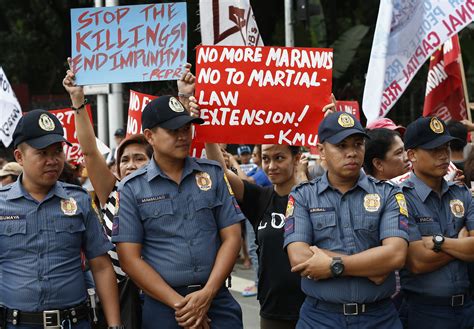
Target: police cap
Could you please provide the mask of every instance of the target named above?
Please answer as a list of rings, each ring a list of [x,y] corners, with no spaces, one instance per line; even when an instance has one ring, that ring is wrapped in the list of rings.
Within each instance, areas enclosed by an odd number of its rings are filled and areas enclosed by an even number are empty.
[[[26,113],[19,121],[13,135],[14,147],[16,148],[20,144],[24,142],[36,149],[43,149],[55,143],[64,142],[71,145],[64,137],[64,131],[60,122],[56,116],[48,111],[40,110],[34,110]]]
[[[360,122],[353,115],[349,113],[343,112],[337,112],[327,115],[319,125],[318,133],[319,143],[327,142],[331,144],[338,144],[346,138],[350,136],[355,134],[362,135],[367,138],[369,138]]]
[[[451,136],[446,128],[446,124],[440,119],[436,117],[421,117],[408,125],[404,137],[405,148],[408,149],[418,148],[425,149],[433,149],[456,139],[455,137]]]
[[[168,96],[161,96],[147,104],[142,113],[142,129],[151,129],[157,126],[164,128],[173,130],[178,129],[189,123],[193,123],[200,124],[204,123],[204,120],[200,118],[190,116],[189,112],[185,110],[185,109],[181,102],[175,97],[167,95]]]

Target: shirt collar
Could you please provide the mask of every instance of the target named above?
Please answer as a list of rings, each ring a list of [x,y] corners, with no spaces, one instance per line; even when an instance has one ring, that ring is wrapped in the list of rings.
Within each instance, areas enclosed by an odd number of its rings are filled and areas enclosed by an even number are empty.
[[[370,186],[369,181],[367,176],[363,170],[360,170],[360,172],[358,180],[356,184],[350,189],[352,190],[356,188],[358,186],[365,190],[368,193],[370,193]],[[320,194],[326,190],[328,188],[334,189],[330,184],[328,178],[328,172],[326,171],[322,176],[320,183],[320,189],[318,190],[318,194]]]
[[[149,182],[158,176],[160,176],[166,179],[170,178],[163,172],[161,170],[154,159],[154,155],[147,165],[147,178],[148,182]],[[187,156],[185,160],[182,176],[182,180],[188,175],[195,171],[202,171],[202,168],[195,158]]]
[[[424,203],[428,197],[431,193],[432,192],[434,192],[429,186],[416,176],[417,175],[413,172],[409,179],[413,184],[415,190],[417,194]],[[450,186],[454,184],[453,182],[447,182],[443,177],[442,181],[441,192],[441,196],[443,196],[448,190]]]
[[[7,194],[7,200],[11,200],[23,197],[27,198],[31,198],[30,194],[25,190],[22,184],[23,174],[20,174],[16,182],[13,183]],[[67,199],[69,197],[66,191],[60,182],[56,182],[54,186],[52,187],[43,201],[48,200],[53,194],[63,199]]]

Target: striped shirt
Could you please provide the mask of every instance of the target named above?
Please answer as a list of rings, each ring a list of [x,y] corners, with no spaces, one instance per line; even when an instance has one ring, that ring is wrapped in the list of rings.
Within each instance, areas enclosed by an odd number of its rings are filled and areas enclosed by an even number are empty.
[[[117,189],[119,182],[121,181],[117,180],[115,185],[107,200],[105,204],[101,209],[103,216],[103,224],[107,236],[110,241],[112,237],[113,223],[113,218],[116,213],[118,204],[118,194]],[[111,258],[114,270],[116,274],[118,282],[119,282],[126,278],[126,273],[121,269],[115,245],[114,245],[113,249],[108,252],[108,253]]]

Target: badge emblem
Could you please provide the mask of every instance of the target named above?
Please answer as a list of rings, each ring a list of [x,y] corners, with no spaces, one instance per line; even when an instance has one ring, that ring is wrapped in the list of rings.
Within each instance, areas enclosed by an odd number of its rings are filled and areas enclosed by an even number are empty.
[[[404,215],[404,216],[408,217],[408,212],[407,207],[406,200],[403,194],[401,193],[397,193],[395,196],[397,203],[400,209],[400,214]]]
[[[450,207],[451,211],[454,215],[454,216],[458,218],[462,218],[464,216],[465,210],[463,203],[463,202],[457,199],[450,201]]]
[[[182,104],[174,97],[170,97],[169,103],[169,107],[170,107],[172,111],[179,113],[184,111],[185,110]]]
[[[45,131],[53,131],[55,128],[55,124],[53,120],[46,114],[42,114],[39,118],[38,125],[39,123],[40,128],[44,130]]]
[[[212,186],[212,182],[211,178],[209,174],[205,172],[200,172],[196,174],[195,179],[196,177],[196,182],[198,186],[202,191],[206,191],[210,190]]]
[[[288,201],[286,210],[286,214],[285,217],[288,218],[293,216],[294,210],[294,197],[290,195]]]
[[[435,117],[433,117],[430,122],[430,129],[437,134],[441,134],[444,132],[444,128],[443,125],[439,119]]]
[[[355,124],[354,119],[349,115],[345,113],[344,113],[339,116],[338,121],[339,125],[343,127],[344,128],[349,128],[354,126]]]
[[[364,207],[366,211],[371,212],[375,212],[379,210],[380,206],[380,196],[377,194],[366,194],[364,198]]]
[[[230,195],[234,196],[234,193],[232,188],[230,184],[226,175],[224,173],[224,179],[226,183]]]
[[[68,199],[62,199],[61,202],[61,209],[65,215],[71,216],[76,214],[77,210],[77,202],[72,198]]]

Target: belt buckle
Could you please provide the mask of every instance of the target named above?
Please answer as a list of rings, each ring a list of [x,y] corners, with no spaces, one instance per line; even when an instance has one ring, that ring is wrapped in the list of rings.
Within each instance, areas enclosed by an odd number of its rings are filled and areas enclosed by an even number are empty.
[[[343,312],[345,316],[352,316],[357,315],[359,314],[358,305],[357,303],[346,303],[348,304],[343,304]],[[352,308],[354,309],[351,309]]]
[[[44,329],[59,329],[61,328],[60,321],[60,311],[58,310],[45,310],[47,311],[43,311],[43,325]]]
[[[452,307],[463,306],[464,304],[464,294],[459,294],[461,295],[455,295],[451,297],[451,305]]]

